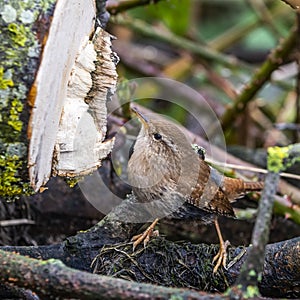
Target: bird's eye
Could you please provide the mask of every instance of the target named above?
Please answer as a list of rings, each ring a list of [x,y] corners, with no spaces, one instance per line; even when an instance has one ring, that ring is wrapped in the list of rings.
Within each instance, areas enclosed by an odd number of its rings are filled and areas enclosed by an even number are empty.
[[[162,136],[158,133],[154,133],[153,136],[155,140],[161,140],[162,138]]]

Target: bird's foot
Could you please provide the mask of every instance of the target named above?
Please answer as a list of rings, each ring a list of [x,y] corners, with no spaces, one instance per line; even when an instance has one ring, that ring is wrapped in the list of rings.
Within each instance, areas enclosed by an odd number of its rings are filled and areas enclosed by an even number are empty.
[[[159,232],[158,230],[154,230],[154,228],[156,225],[158,221],[158,219],[155,219],[151,225],[142,233],[134,236],[132,237],[131,241],[133,241],[133,252],[137,246],[142,242],[143,242],[145,248],[151,237],[154,237],[159,236]]]
[[[229,240],[224,242],[223,243],[221,242],[220,244],[220,248],[218,252],[214,258],[213,259],[213,264],[216,260],[216,264],[213,270],[213,274],[215,274],[218,270],[221,265],[225,268],[223,269],[227,269],[226,265],[227,257],[227,249],[230,244]]]

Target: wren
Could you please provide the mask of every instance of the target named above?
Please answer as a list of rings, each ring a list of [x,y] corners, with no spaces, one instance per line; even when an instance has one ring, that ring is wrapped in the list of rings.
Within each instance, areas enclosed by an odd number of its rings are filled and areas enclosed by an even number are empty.
[[[134,194],[140,203],[144,203],[154,220],[144,233],[133,237],[135,247],[144,240],[144,245],[148,242],[151,235],[156,234],[154,228],[160,218],[166,217],[171,218],[181,218],[187,214],[205,224],[214,222],[220,242],[220,250],[213,260],[216,264],[213,271],[215,273],[221,265],[226,268],[226,250],[228,243],[223,241],[217,218],[221,215],[231,217],[235,217],[231,203],[247,193],[262,190],[263,182],[246,182],[241,179],[226,177],[210,166],[205,161],[192,147],[190,142],[179,128],[173,122],[154,116],[145,116],[134,108],[131,108],[141,122],[142,126],[135,142],[132,153],[128,162],[128,178]]]

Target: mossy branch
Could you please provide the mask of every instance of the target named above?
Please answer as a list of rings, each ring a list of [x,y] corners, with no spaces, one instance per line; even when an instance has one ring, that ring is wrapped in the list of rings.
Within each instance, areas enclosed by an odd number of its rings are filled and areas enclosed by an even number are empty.
[[[64,265],[61,261],[52,259],[51,260],[43,261],[31,258],[25,257],[15,253],[11,253],[0,250],[0,259],[1,263],[0,270],[1,274],[0,282],[26,288],[34,291],[40,296],[65,298],[88,299],[156,299],[169,299],[176,296],[182,299],[207,299],[196,291],[155,286],[148,284],[143,284],[105,276],[100,276],[82,271],[72,269]],[[221,299],[225,297],[217,297]]]
[[[244,111],[247,105],[253,98],[259,90],[269,79],[273,71],[277,69],[284,61],[286,57],[290,54],[296,43],[297,36],[297,31],[293,28],[290,33],[270,54],[267,59],[257,71],[254,75],[250,81],[244,88],[232,106],[228,108],[220,120],[224,130],[229,129],[232,125],[234,121],[240,113]]]

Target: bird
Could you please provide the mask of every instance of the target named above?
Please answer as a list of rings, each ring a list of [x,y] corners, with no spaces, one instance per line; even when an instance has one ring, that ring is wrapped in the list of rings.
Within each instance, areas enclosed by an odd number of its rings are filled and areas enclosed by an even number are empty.
[[[228,241],[224,242],[218,221],[218,216],[223,216],[235,218],[235,214],[231,203],[250,192],[262,191],[264,185],[262,181],[256,182],[248,182],[238,178],[227,177],[220,173],[206,162],[203,151],[195,151],[187,137],[176,124],[155,114],[147,115],[143,114],[133,106],[132,111],[140,121],[141,127],[131,151],[127,167],[128,181],[132,187],[132,191],[138,202],[144,204],[154,220],[150,226],[142,233],[137,235],[132,238],[134,250],[142,241],[146,245],[151,237],[159,234],[154,229],[160,218],[186,218],[187,214],[191,218],[199,220],[203,224],[214,223],[220,243],[219,251],[213,259],[214,266],[213,273],[217,272],[220,266],[226,267]]]

